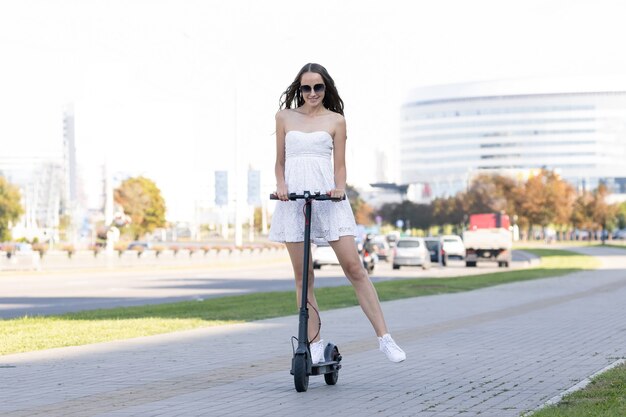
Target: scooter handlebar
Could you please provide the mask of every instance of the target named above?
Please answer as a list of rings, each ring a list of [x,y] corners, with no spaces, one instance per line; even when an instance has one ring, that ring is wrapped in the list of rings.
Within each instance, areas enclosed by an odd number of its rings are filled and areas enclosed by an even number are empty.
[[[324,200],[341,201],[347,199],[345,194],[340,198],[334,198],[329,195],[331,194],[311,193],[305,191],[303,194],[289,193],[289,200],[294,201],[298,199],[318,200],[322,201]],[[279,200],[276,194],[272,193],[270,196],[270,200]]]

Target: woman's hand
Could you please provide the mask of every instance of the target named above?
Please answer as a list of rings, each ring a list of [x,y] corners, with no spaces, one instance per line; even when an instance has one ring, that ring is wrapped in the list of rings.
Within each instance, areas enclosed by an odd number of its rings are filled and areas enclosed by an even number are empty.
[[[334,189],[330,191],[330,194],[331,198],[336,199],[342,199],[345,195],[345,189],[341,188],[334,188]]]
[[[277,185],[277,187],[275,193],[279,200],[283,201],[287,201],[289,200],[289,196],[288,191],[286,184],[281,184],[283,185]]]

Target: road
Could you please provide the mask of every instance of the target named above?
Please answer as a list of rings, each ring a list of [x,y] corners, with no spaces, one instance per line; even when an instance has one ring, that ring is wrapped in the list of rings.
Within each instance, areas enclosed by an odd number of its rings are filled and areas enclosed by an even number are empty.
[[[265,260],[261,254],[257,257],[241,258],[234,262],[213,267],[194,265],[187,267],[160,269],[155,267],[91,270],[72,270],[45,272],[15,273],[0,273],[0,318],[12,318],[27,315],[46,315],[95,309],[195,300],[247,293],[290,290],[294,288],[290,264],[286,255]],[[418,268],[404,267],[399,270],[393,270],[388,262],[379,262],[371,276],[372,282],[415,277],[444,277],[497,271],[495,264],[485,264],[475,268],[465,268],[464,263],[451,261],[448,267],[434,267],[426,272]],[[326,266],[316,272],[316,287],[323,287],[345,285],[349,284],[339,266]],[[513,269],[527,266],[518,253],[514,256]]]

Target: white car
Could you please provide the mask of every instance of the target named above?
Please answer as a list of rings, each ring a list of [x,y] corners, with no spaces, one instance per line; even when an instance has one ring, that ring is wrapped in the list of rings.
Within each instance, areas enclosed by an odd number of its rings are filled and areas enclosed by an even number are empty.
[[[312,250],[312,260],[314,269],[320,269],[324,265],[338,265],[340,264],[334,251],[330,245],[326,242],[319,242],[315,244]]]
[[[312,253],[312,263],[314,269],[321,269],[321,265],[340,265],[340,264],[334,251],[327,241],[319,241],[313,246]],[[364,267],[368,273],[372,273],[374,269],[375,265],[378,261],[378,256],[374,253],[369,253],[363,249],[361,245],[357,245],[357,248],[359,255]]]
[[[430,253],[423,238],[415,237],[403,237],[398,240],[394,249],[393,264],[393,269],[398,269],[402,266],[420,266],[424,269],[429,269],[431,266],[431,262]]]
[[[442,235],[443,248],[443,252],[444,266],[447,259],[456,259],[461,260],[465,259],[466,253],[465,247],[463,242],[460,236],[456,235]]]

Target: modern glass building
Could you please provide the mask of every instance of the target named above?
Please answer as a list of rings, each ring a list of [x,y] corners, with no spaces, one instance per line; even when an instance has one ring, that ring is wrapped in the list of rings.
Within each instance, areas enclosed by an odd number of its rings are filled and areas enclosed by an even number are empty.
[[[600,183],[605,183],[613,193],[626,193],[626,77],[611,76],[599,78],[532,79],[473,83],[419,88],[412,91],[402,109],[400,148],[401,184],[414,184],[431,197],[451,195],[466,189],[473,176],[487,171],[513,175],[522,178],[541,168],[555,170],[564,178],[580,189],[593,189]]]

